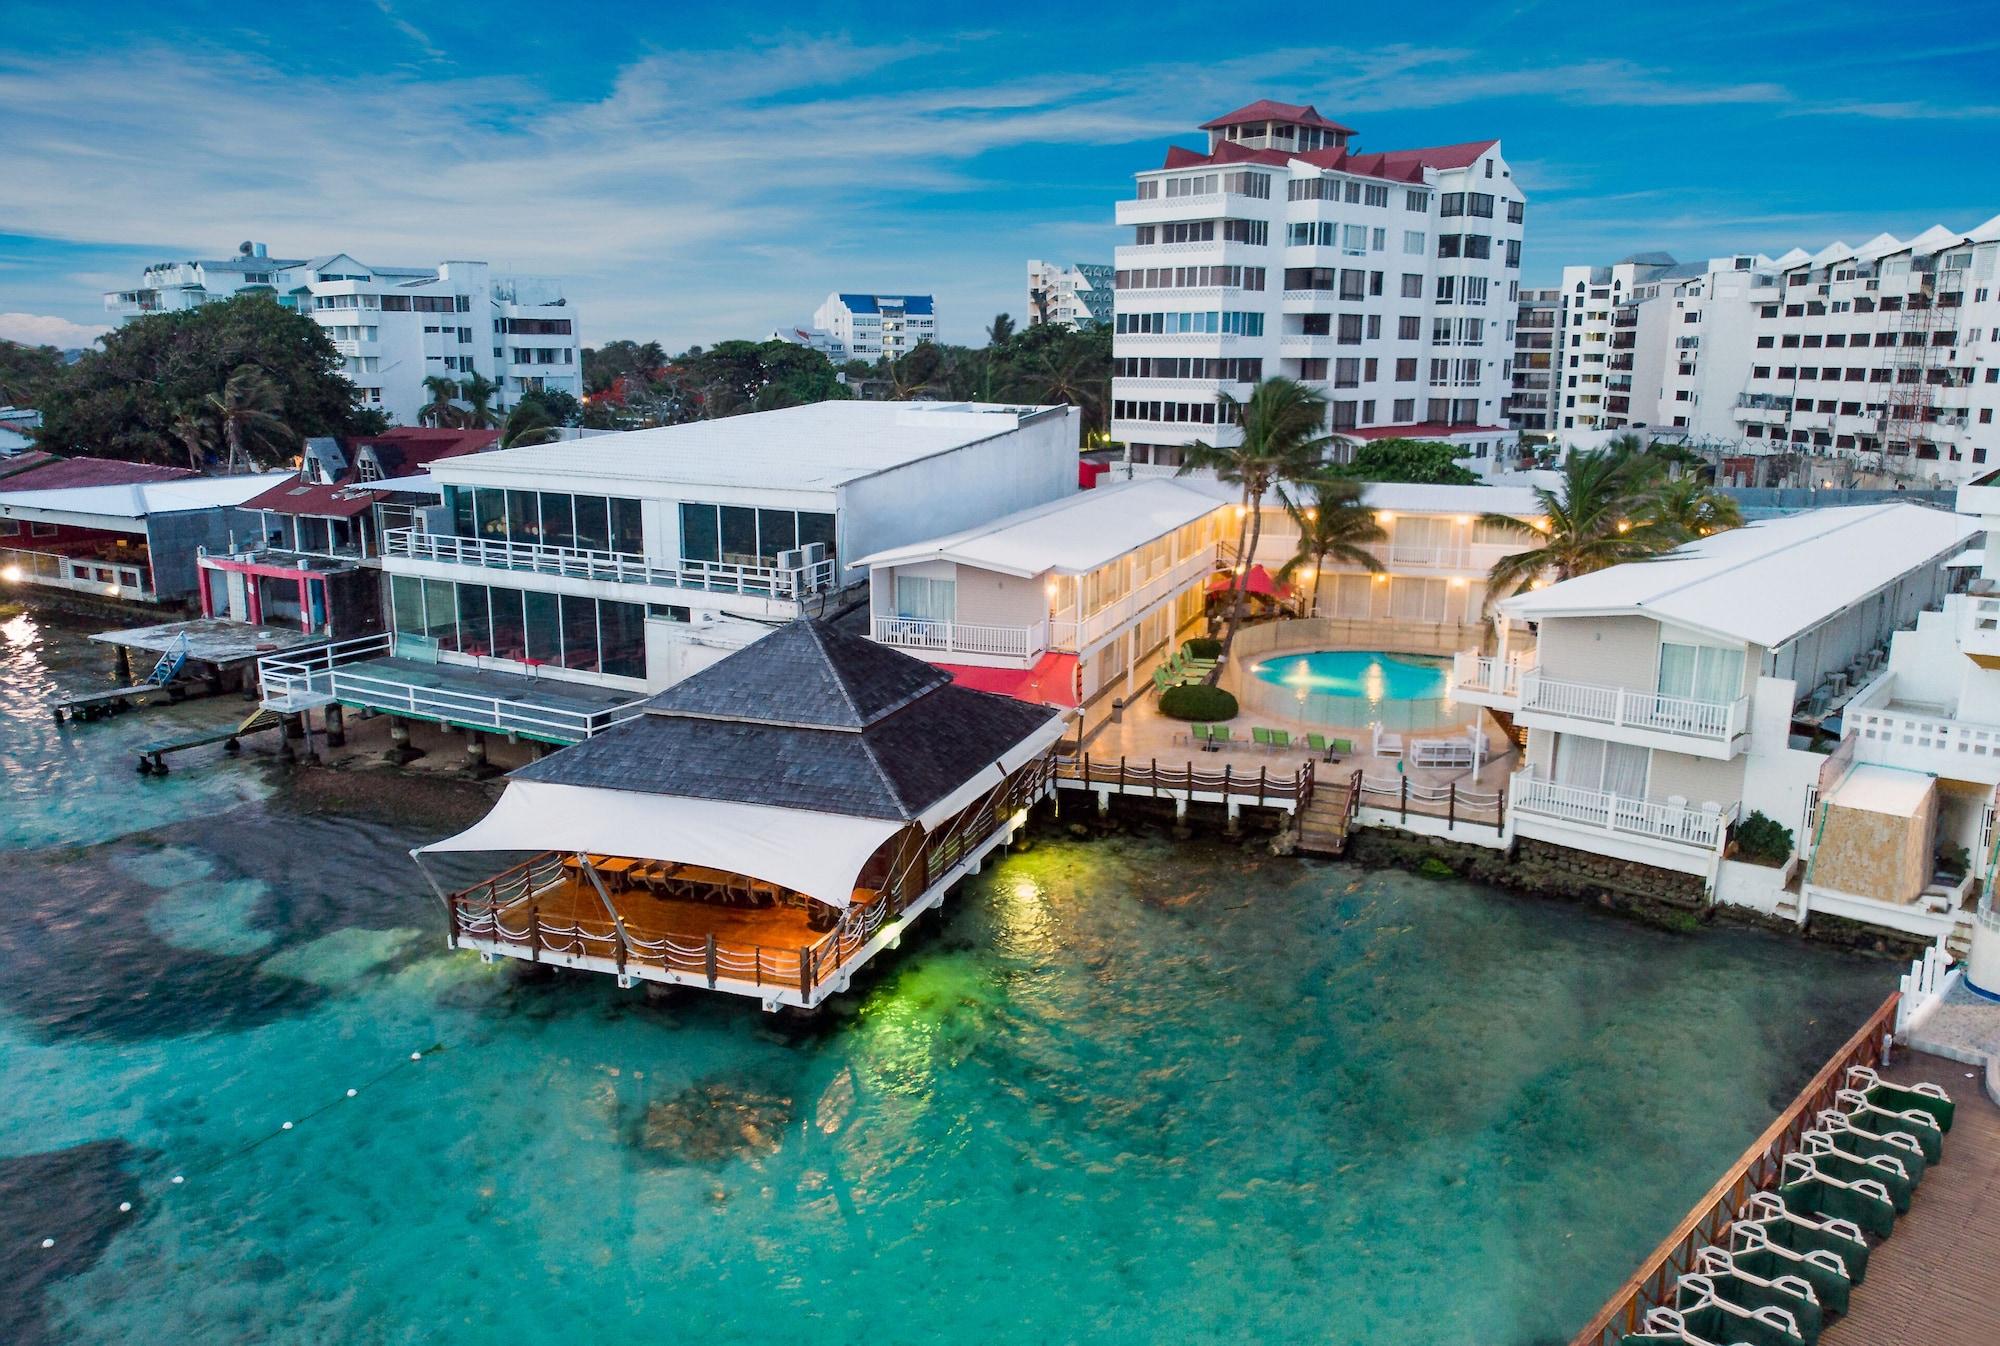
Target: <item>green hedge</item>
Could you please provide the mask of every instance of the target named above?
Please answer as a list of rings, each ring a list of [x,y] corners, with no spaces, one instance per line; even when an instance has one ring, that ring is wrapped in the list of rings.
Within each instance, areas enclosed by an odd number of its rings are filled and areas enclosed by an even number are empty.
[[[1220,656],[1222,645],[1220,639],[1209,637],[1195,637],[1186,641],[1182,648],[1184,654],[1194,658],[1212,660]]]
[[[1791,855],[1793,840],[1792,831],[1759,811],[1753,811],[1737,823],[1734,834],[1739,858],[1750,862],[1772,866],[1782,865]]]
[[[1198,683],[1170,686],[1159,697],[1159,710],[1166,716],[1186,721],[1203,722],[1218,722],[1233,719],[1239,710],[1236,698],[1226,690]]]

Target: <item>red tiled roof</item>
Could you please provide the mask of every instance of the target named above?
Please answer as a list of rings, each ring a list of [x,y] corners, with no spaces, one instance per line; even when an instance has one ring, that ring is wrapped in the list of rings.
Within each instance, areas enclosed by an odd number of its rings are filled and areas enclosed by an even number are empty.
[[[1472,435],[1483,435],[1512,433],[1503,426],[1460,425],[1438,422],[1425,422],[1402,425],[1338,430],[1331,432],[1338,438],[1366,441],[1394,438],[1440,440]]]
[[[1354,134],[1352,129],[1328,120],[1309,105],[1290,105],[1266,99],[1260,99],[1235,111],[1203,123],[1199,129],[1209,130],[1255,122],[1275,121],[1330,129],[1348,134]]]
[[[364,487],[310,483],[295,478],[274,486],[244,502],[240,508],[247,510],[266,510],[288,515],[349,519],[365,513],[374,502],[375,495]]]
[[[1212,154],[1170,146],[1163,167],[1169,169],[1244,162],[1282,166],[1295,159],[1330,170],[1402,183],[1422,183],[1424,168],[1451,169],[1468,167],[1487,151],[1499,143],[1496,139],[1441,147],[1356,154],[1332,147],[1297,153],[1263,149],[1249,149],[1230,141],[1221,142]]]
[[[372,447],[384,470],[390,475],[409,475],[415,470],[438,460],[486,450],[497,445],[501,431],[494,429],[431,427],[395,427],[380,434],[354,438],[349,443],[351,450]]]
[[[198,475],[192,469],[87,457],[65,458],[38,450],[32,450],[0,463],[0,491],[18,491],[133,484],[180,479]]]
[[[1075,707],[1080,703],[1076,688],[1077,655],[1049,651],[1031,669],[991,668],[938,663],[934,666],[950,674],[956,683],[974,690],[994,693],[1033,703],[1062,707]]]

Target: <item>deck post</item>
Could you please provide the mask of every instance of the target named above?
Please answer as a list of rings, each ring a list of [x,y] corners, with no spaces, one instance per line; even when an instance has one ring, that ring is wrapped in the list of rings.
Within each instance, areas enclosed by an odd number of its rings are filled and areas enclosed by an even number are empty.
[[[344,709],[338,702],[327,704],[324,710],[326,743],[329,748],[343,747],[345,743]]]
[[[1401,777],[1400,796],[1400,821],[1406,824],[1408,815],[1409,785],[1409,779],[1406,773]]]
[[[704,968],[708,987],[713,988],[717,983],[717,951],[715,935],[711,932],[706,938],[704,953]]]
[[[388,717],[391,746],[384,754],[384,759],[396,765],[404,765],[424,755],[423,750],[413,747],[408,719],[392,715]]]
[[[531,956],[530,963],[538,963],[541,949],[541,942],[539,922],[539,907],[537,902],[530,906],[530,918],[529,941]]]
[[[1095,791],[1098,804],[1098,812],[1100,816],[1108,816],[1110,811],[1110,797],[1111,791],[1107,788],[1100,788]]]
[[[802,1000],[808,999],[812,983],[812,972],[811,949],[809,945],[798,950],[798,969],[800,992]]]
[[[1452,831],[1455,825],[1456,807],[1456,785],[1455,781],[1449,784],[1447,823],[1447,830]]]

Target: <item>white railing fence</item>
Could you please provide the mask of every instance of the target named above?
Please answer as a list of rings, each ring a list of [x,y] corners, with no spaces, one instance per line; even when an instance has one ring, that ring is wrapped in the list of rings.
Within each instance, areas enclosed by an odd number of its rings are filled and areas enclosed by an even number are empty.
[[[82,592],[107,593],[111,596],[149,599],[154,596],[146,568],[138,565],[24,549],[0,548],[0,578],[12,583],[30,582]]]
[[[873,638],[879,642],[899,647],[945,653],[963,653],[1024,658],[1040,653],[1046,647],[1045,626],[1005,626],[879,615],[873,617]]]
[[[830,589],[835,581],[836,562],[830,559],[794,568],[683,559],[673,566],[655,566],[638,554],[585,548],[563,547],[429,533],[415,527],[387,530],[383,536],[383,554],[389,557],[617,582],[795,599]]]
[[[1532,652],[1503,656],[1484,655],[1473,651],[1456,651],[1453,656],[1453,687],[1463,690],[1482,691],[1504,696],[1519,696],[1522,674],[1535,668]]]
[[[1599,790],[1561,784],[1535,776],[1531,767],[1513,775],[1510,785],[1510,800],[1515,812],[1542,816],[1597,829],[1719,851],[1739,806],[1707,805],[1697,809],[1674,803],[1630,798]]]
[[[1522,709],[1621,727],[1647,729],[1725,743],[1746,730],[1749,697],[1730,702],[1706,701],[1620,687],[1596,685],[1551,678],[1532,670],[1521,682]]]
[[[1901,998],[1897,1007],[1895,1033],[1899,1039],[1923,1027],[1935,1013],[1962,976],[1962,966],[1954,968],[1945,937],[1941,935],[1910,967],[1900,978]]]

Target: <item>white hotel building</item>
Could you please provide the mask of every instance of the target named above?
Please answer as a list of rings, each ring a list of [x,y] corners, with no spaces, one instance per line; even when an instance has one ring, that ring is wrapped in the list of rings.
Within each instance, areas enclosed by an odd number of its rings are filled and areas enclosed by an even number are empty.
[[[1835,242],[1811,255],[1797,248],[1777,258],[1747,253],[1684,266],[1661,254],[1640,255],[1608,268],[1569,267],[1564,275],[1560,430],[1681,430],[1700,443],[1848,458],[1863,468],[1948,483],[1969,481],[2000,463],[2000,216],[1965,233],[1936,226],[1907,241],[1882,234],[1858,247]]]
[[[1446,440],[1464,446],[1474,470],[1489,472],[1515,437],[1502,418],[1510,381],[1525,200],[1494,139],[1425,149],[1359,153],[1348,145],[1354,132],[1305,107],[1261,101],[1205,124],[1206,151],[1169,148],[1163,167],[1137,173],[1137,198],[1117,203],[1117,223],[1134,231],[1117,253],[1112,431],[1135,462],[1172,464],[1194,440],[1227,442],[1232,429],[1218,423],[1217,393],[1244,397],[1259,378],[1283,374],[1323,388],[1330,402],[1330,429],[1351,443],[1400,436]]]
[[[832,292],[814,313],[813,326],[849,357],[867,360],[905,355],[922,342],[936,340],[936,305],[932,295],[893,295],[852,292]]]
[[[123,321],[148,313],[178,311],[240,295],[259,294],[312,317],[329,333],[363,405],[384,412],[393,424],[414,425],[431,396],[423,387],[426,377],[439,376],[461,381],[477,373],[500,385],[496,406],[504,410],[528,390],[551,389],[582,396],[581,349],[576,311],[565,299],[559,282],[548,278],[494,276],[486,262],[447,261],[433,267],[371,266],[343,253],[304,259],[271,257],[262,243],[246,243],[234,258],[164,262],[147,267],[137,288],[106,293],[105,308]]]

